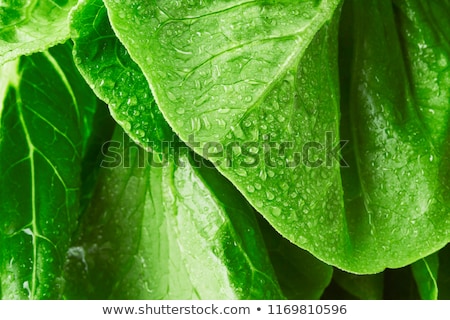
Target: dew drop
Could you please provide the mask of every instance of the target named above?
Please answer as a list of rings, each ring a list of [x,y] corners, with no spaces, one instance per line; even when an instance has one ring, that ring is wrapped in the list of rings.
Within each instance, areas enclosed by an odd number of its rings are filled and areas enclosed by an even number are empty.
[[[250,128],[252,124],[251,121],[247,120],[246,119],[243,123],[244,126],[248,128],[249,126]]]
[[[137,98],[136,96],[132,96],[128,98],[127,103],[128,106],[136,105],[138,101],[137,102]]]
[[[122,124],[122,126],[125,130],[129,131],[131,129],[131,125],[128,121],[124,121]]]
[[[261,170],[259,176],[260,177],[262,181],[266,181],[267,179],[267,174],[265,170]]]
[[[212,128],[212,127],[211,123],[210,123],[208,118],[205,115],[204,117],[203,115],[202,120],[206,129],[208,129],[208,130]]]
[[[202,125],[202,124],[199,118],[194,117],[192,118],[191,119],[191,130],[194,131],[199,131],[201,129]]]
[[[28,281],[25,281],[22,286],[24,290],[25,289],[28,293],[28,297],[31,298],[31,293],[30,286]]]
[[[321,172],[321,176],[324,180],[325,179],[329,178],[329,173],[331,173],[327,170],[322,170]]]
[[[213,245],[212,250],[215,256],[216,255],[218,257],[222,256],[222,249],[221,251],[220,247],[216,246],[214,246]]]
[[[220,108],[216,111],[221,114],[226,114],[230,112],[230,109],[228,108]]]
[[[231,125],[231,129],[236,138],[241,139],[245,138],[245,134],[241,127],[239,126],[236,127],[232,126]]]
[[[216,121],[219,127],[225,128],[227,124],[226,123],[223,119],[216,119]]]
[[[283,122],[287,119],[282,115],[279,115],[277,118],[279,122]]]
[[[135,131],[136,136],[140,138],[143,138],[145,136],[145,132],[143,130],[139,129]]]
[[[285,182],[283,182],[280,186],[282,190],[286,191],[287,190],[289,189],[289,185]]]
[[[252,157],[245,157],[244,159],[244,163],[247,165],[251,166],[254,165],[255,161],[256,160]]]
[[[237,168],[235,171],[238,175],[242,177],[246,177],[247,175],[247,171],[245,169],[241,168]]]
[[[27,228],[23,230],[24,233],[33,237],[34,237],[33,231],[29,228]]]
[[[259,150],[258,147],[250,147],[249,150],[250,153],[253,154],[257,154]]]
[[[272,207],[272,212],[274,216],[278,217],[280,216],[282,212],[280,208],[276,207]]]
[[[274,194],[269,191],[266,192],[267,199],[271,201],[272,200],[275,198]]]
[[[247,185],[247,191],[251,193],[252,193],[256,190],[255,189],[253,186],[249,185],[248,187]]]
[[[168,93],[166,93],[169,100],[173,102],[176,102],[177,100],[177,99],[176,95],[169,91],[166,92]]]
[[[299,236],[297,239],[296,243],[300,244],[298,245],[303,245],[307,243],[308,242],[307,238],[303,237],[304,236]]]

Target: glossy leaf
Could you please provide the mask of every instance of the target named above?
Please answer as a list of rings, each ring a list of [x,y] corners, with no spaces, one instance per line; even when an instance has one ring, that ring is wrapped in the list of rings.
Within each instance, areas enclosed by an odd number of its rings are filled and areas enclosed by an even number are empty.
[[[66,270],[68,277],[66,292],[67,298],[127,299],[278,299],[282,297],[251,208],[237,191],[216,171],[204,166],[199,169],[186,148],[176,160],[172,158],[160,166],[152,162],[153,156],[129,141],[122,130],[118,130],[109,148],[110,152],[105,159],[96,194],[87,213],[82,235],[77,245],[71,248],[70,262]]]
[[[389,267],[400,267],[408,264],[433,252],[443,246],[449,239],[448,226],[450,222],[447,215],[449,204],[447,179],[449,158],[445,148],[434,143],[421,119],[421,113],[411,94],[411,83],[407,75],[404,59],[396,30],[391,4],[372,1],[365,2],[353,1],[353,10],[355,22],[354,33],[354,53],[349,117],[344,124],[352,128],[351,142],[347,151],[352,150],[349,159],[350,168],[343,178],[346,185],[346,209],[350,235],[354,234],[353,241],[361,248],[371,248],[366,253],[373,252],[365,259],[374,263],[383,261]]]
[[[412,270],[421,298],[427,300],[436,300],[438,297],[438,285],[437,281],[439,265],[439,257],[436,253],[424,258],[423,258],[412,264]]]
[[[204,299],[282,299],[355,299],[446,299],[449,295],[449,248],[443,246],[449,241],[450,177],[450,89],[449,0],[420,1],[332,0],[273,1],[257,0],[176,1],[162,0],[104,0],[81,0],[68,21],[69,11],[78,1],[4,1],[0,3],[0,297],[6,299]],[[119,130],[104,154],[117,120],[127,133]],[[76,49],[69,44],[55,46],[69,36],[69,22]],[[261,213],[261,233],[248,201]],[[171,126],[196,153],[174,135]],[[128,136],[147,150],[149,154],[129,140]]]
[[[90,111],[96,108],[96,98],[82,80],[71,59],[71,45],[61,45],[44,52],[10,62],[2,67],[0,98],[2,107],[0,133],[0,186],[1,192],[0,209],[2,213],[0,217],[1,254],[0,269],[2,298],[7,299],[54,299],[61,296],[62,268],[72,233],[76,228],[78,216],[81,160],[83,156],[85,141],[89,135],[90,130],[84,130],[83,123],[90,121]]]
[[[337,5],[336,1],[294,3],[285,1],[265,3],[236,1],[203,2],[203,6],[192,6],[187,3],[167,3],[159,7],[150,2],[126,5],[105,0],[113,27],[137,63],[141,66],[149,81],[159,106],[174,130],[187,142],[192,135],[199,143],[196,149],[195,141],[189,144],[200,154],[212,143],[220,144],[226,154],[215,163],[223,174],[233,182],[252,204],[284,236],[329,262],[338,263],[335,248],[343,248],[347,242],[345,219],[335,207],[339,207],[342,195],[338,160],[313,168],[317,153],[303,163],[298,162],[305,144],[313,140],[335,146],[338,140],[337,132],[338,104],[335,30],[338,15],[331,21]],[[263,145],[282,147],[282,155],[263,153]],[[318,177],[328,180],[325,186],[319,181]]]
[[[63,42],[69,38],[69,33],[68,16],[71,9],[77,2],[76,0],[58,0],[54,1],[44,0],[2,0],[0,7],[0,66],[7,61],[15,59],[22,55],[28,55],[32,53],[44,51],[50,47]]]
[[[443,143],[447,143],[450,112],[449,106],[450,102],[450,40],[448,32],[450,28],[450,20],[448,16],[450,12],[450,0],[441,0],[421,1],[417,0],[401,1],[394,0],[398,28],[402,45],[405,55],[406,67],[412,88],[412,96],[417,106],[420,119],[430,138],[438,149]]]
[[[166,123],[154,100],[146,79],[141,70],[130,57],[126,50],[115,35],[110,26],[106,10],[101,0],[94,1],[82,1],[72,13],[71,18],[72,38],[74,42],[74,58],[78,68],[98,97],[107,103],[114,118],[124,129],[131,138],[145,148],[161,152],[163,136],[171,134],[171,129]]]
[[[448,199],[449,147],[433,143],[433,137],[447,137],[446,128],[440,125],[433,128],[440,132],[429,133],[430,126],[424,125],[418,98],[414,100],[410,88],[422,86],[423,78],[409,78],[397,30],[391,3],[353,1],[351,37],[354,48],[349,105],[342,104],[342,114],[349,116],[340,124],[352,128],[344,162],[350,168],[339,168],[339,101],[337,73],[337,25],[339,1],[268,2],[222,1],[197,3],[183,2],[122,2],[105,0],[114,30],[146,75],[159,106],[172,128],[200,154],[214,162],[220,172],[230,179],[246,198],[282,235],[326,262],[355,273],[376,273],[387,267],[401,267],[427,255],[443,246],[449,239]],[[212,144],[220,146],[224,151],[218,159],[205,152]],[[444,93],[432,110],[446,110]],[[431,86],[437,96],[446,87]],[[437,63],[432,56],[421,56],[431,63]],[[444,117],[435,123],[449,123],[444,111]],[[443,72],[445,85],[448,79]]]
[[[111,138],[115,127],[116,123],[110,115],[108,107],[101,101],[97,99],[97,104],[95,110],[92,114],[90,111],[85,119],[85,126],[91,129],[84,132],[89,131],[89,135],[84,138],[84,152],[82,161],[81,176],[80,212],[82,214],[84,213],[93,195],[95,188],[100,166],[103,159],[104,147]]]

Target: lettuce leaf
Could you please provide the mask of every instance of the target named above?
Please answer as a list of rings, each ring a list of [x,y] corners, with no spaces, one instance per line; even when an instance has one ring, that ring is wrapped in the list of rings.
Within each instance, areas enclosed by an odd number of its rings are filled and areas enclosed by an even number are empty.
[[[110,144],[107,161],[103,163],[96,192],[83,222],[80,235],[76,245],[69,250],[69,262],[66,268],[66,283],[65,297],[71,299],[283,299],[271,265],[252,209],[238,192],[216,171],[205,166],[199,167],[186,147],[177,160],[170,158],[164,163],[155,163],[154,155],[133,144],[119,128]]]
[[[438,250],[449,241],[449,189],[448,98],[447,46],[440,36],[422,36],[428,29],[415,26],[405,29],[405,42],[398,37],[397,22],[391,3],[350,1],[352,27],[347,29],[350,48],[339,50],[352,52],[351,64],[338,66],[350,70],[342,101],[339,96],[337,41],[340,1],[266,2],[249,1],[155,2],[105,0],[113,29],[146,76],[159,107],[173,130],[199,154],[213,162],[217,168],[282,235],[327,263],[353,273],[376,273],[385,269],[405,266]],[[429,21],[422,18],[424,8],[411,2],[404,11],[418,18],[412,22],[428,25]],[[419,36],[433,48],[434,54],[416,55],[413,45]],[[421,67],[424,63],[441,65],[437,82],[431,82],[437,71]],[[438,96],[429,107],[421,103],[432,95]],[[340,131],[345,139],[340,142]]]
[[[78,221],[81,180],[81,163],[91,130],[84,127],[84,123],[88,123],[97,106],[97,99],[78,73],[71,58],[72,45],[64,44],[43,52],[20,58],[2,66],[1,83],[0,165],[1,170],[0,183],[1,194],[0,199],[0,256],[1,290],[3,299],[56,299],[61,297],[62,283],[62,270],[67,250]]]
[[[77,0],[18,0],[3,0],[0,5],[0,66],[6,62],[17,58],[22,55],[28,55],[36,52],[40,52],[69,39],[69,28],[68,19],[69,13],[72,8],[77,2]]]

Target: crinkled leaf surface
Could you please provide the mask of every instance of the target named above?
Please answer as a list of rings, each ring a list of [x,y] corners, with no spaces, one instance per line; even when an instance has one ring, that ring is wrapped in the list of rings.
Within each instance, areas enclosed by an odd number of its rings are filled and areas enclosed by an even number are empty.
[[[142,71],[130,57],[127,51],[119,41],[110,26],[106,10],[101,0],[82,1],[72,13],[71,18],[71,31],[74,44],[74,59],[80,71],[97,95],[108,104],[112,115],[132,139],[146,149],[151,149],[159,152],[162,151],[162,143],[163,137],[171,133],[171,129],[165,121],[154,100],[148,84]]]
[[[35,52],[42,51],[52,46],[63,42],[69,38],[69,31],[68,18],[70,10],[77,2],[77,0],[3,0],[0,4],[0,65],[7,61],[14,59],[22,55],[27,55]]]
[[[96,107],[96,97],[83,81],[71,59],[71,45],[60,45],[42,53],[36,53],[29,57],[22,57],[3,66],[0,83],[1,123],[0,130],[0,212],[0,247],[1,257],[0,264],[2,297],[6,299],[52,299],[59,298],[61,294],[61,278],[62,268],[72,233],[77,225],[81,161],[85,144],[84,140],[90,132],[82,130],[84,122],[89,122],[91,111]]]
[[[437,148],[448,140],[448,133],[450,109],[450,39],[448,30],[450,30],[450,21],[448,17],[450,13],[450,1],[446,0],[418,1],[420,0],[400,1],[394,0],[398,28],[407,63],[406,67],[412,89],[412,95],[418,110],[421,121],[429,137],[433,141]]]
[[[174,130],[186,141],[191,134],[201,143],[196,152],[202,153],[202,148],[209,142],[220,143],[228,158],[215,161],[218,168],[270,222],[283,235],[328,261],[336,261],[335,248],[343,248],[347,241],[345,220],[338,209],[343,192],[340,188],[339,161],[330,161],[329,166],[312,167],[319,155],[312,150],[307,166],[301,163],[302,147],[308,140],[323,143],[326,138],[334,147],[337,138],[338,102],[335,50],[336,15],[331,23],[338,1],[292,3],[288,1],[271,2],[245,1],[228,1],[202,2],[202,6],[190,5],[186,2],[174,3],[164,2],[156,4],[152,2],[122,4],[105,0],[114,28],[134,59],[139,64],[149,80],[159,106]],[[271,156],[263,150],[265,144],[278,146]],[[328,181],[325,186],[318,180],[319,176]],[[323,241],[330,241],[329,246],[323,247]],[[322,224],[324,220],[330,221],[329,225]]]
[[[439,258],[437,252],[427,257],[421,259],[412,264],[412,270],[421,298],[425,300],[436,300],[438,297],[438,285],[437,281],[439,265]]]
[[[372,1],[364,2],[353,1],[354,21],[354,57],[351,76],[350,107],[342,125],[352,128],[348,150],[349,169],[342,170],[346,195],[346,208],[349,231],[355,242],[368,248],[379,248],[372,256],[379,256],[378,261],[385,261],[387,266],[400,267],[428,255],[443,246],[449,239],[449,188],[448,184],[449,164],[448,144],[437,143],[425,124],[421,104],[413,99],[411,87],[420,86],[422,82],[408,77],[407,66],[414,66],[415,60],[406,58],[401,49],[408,50],[399,41],[391,4]],[[434,94],[439,95],[447,89],[437,86]],[[438,63],[430,55],[428,64]],[[445,128],[441,135],[449,135]],[[436,118],[436,124],[441,123],[441,119]]]
[[[159,107],[175,132],[198,152],[215,163],[219,171],[232,181],[258,211],[284,236],[328,263],[356,273],[376,273],[387,267],[400,267],[424,257],[445,244],[449,237],[448,143],[433,144],[434,137],[446,137],[447,111],[435,112],[443,118],[424,122],[426,106],[421,106],[420,91],[411,94],[410,88],[421,87],[424,80],[419,77],[409,77],[405,64],[415,66],[409,46],[400,45],[391,3],[358,2],[354,4],[354,26],[348,30],[354,33],[354,58],[350,102],[341,106],[349,116],[340,123],[351,128],[347,153],[349,168],[339,168],[339,101],[337,73],[337,25],[339,1],[216,1],[190,2],[105,0],[113,28],[147,77]],[[448,76],[442,71],[443,80],[425,88],[440,96],[432,110],[445,110],[449,103],[444,98]],[[441,62],[445,65],[448,57],[445,43],[432,43],[440,46],[439,56],[421,55],[430,65]],[[206,153],[212,142],[220,153],[217,159]]]
[[[241,195],[214,169],[205,167],[197,168],[186,147],[177,160],[172,158],[158,166],[157,162],[152,164],[153,156],[131,142],[122,130],[117,130],[104,163],[97,190],[87,214],[78,244],[70,249],[69,262],[66,271],[67,277],[66,298],[125,299],[278,299],[282,297],[274,274],[252,209]]]

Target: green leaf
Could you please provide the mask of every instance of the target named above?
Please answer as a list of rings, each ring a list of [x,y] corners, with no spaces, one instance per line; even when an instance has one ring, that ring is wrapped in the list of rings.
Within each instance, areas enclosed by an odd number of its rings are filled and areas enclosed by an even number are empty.
[[[421,298],[425,300],[438,300],[438,283],[437,281],[439,265],[439,258],[437,253],[421,259],[412,264],[412,270]]]
[[[1,120],[0,131],[0,212],[0,247],[1,257],[0,264],[1,290],[3,299],[55,299],[61,296],[62,269],[72,233],[76,227],[78,217],[81,161],[84,147],[89,130],[83,130],[83,123],[89,121],[89,115],[84,110],[92,110],[96,105],[96,98],[84,83],[71,60],[71,46],[68,44],[55,47],[42,53],[37,53],[29,57],[22,57],[3,66],[0,83]]]
[[[145,148],[161,152],[163,148],[162,140],[164,136],[170,135],[171,129],[165,121],[154,100],[150,89],[143,73],[130,57],[127,51],[119,41],[110,26],[106,10],[101,0],[94,0],[90,1],[82,1],[72,13],[71,18],[71,31],[74,44],[74,58],[78,68],[98,97],[107,103],[114,118],[124,129],[131,138]]]
[[[63,42],[69,38],[69,33],[68,16],[71,9],[77,2],[77,0],[57,0],[53,1],[45,0],[2,0],[0,7],[0,66],[7,61],[15,59],[22,55],[27,55],[36,52],[43,51],[50,47]]]
[[[333,278],[339,286],[355,297],[365,300],[376,300],[383,299],[384,283],[384,277],[383,273],[376,274],[372,275],[358,275],[352,274],[336,269],[333,274]]]
[[[252,209],[238,192],[219,174],[213,169],[196,163],[185,146],[177,159],[171,158],[162,163],[154,162],[154,156],[133,144],[121,130],[117,130],[104,162],[96,193],[85,218],[83,232],[77,245],[70,249],[70,261],[66,269],[67,279],[66,298],[123,299],[278,299],[282,298]]]
[[[352,128],[346,155],[350,168],[341,171],[346,195],[347,220],[353,243],[368,254],[364,261],[394,268],[404,266],[432,253],[444,245],[449,239],[448,197],[449,187],[447,183],[449,157],[448,146],[435,143],[422,120],[419,104],[414,101],[411,91],[412,82],[407,75],[404,56],[397,32],[391,4],[372,1],[353,1],[354,27],[354,57],[352,67],[349,111],[343,115],[342,126]],[[449,135],[444,129],[442,135]],[[421,85],[420,80],[413,85]]]
[[[301,249],[290,242],[275,231],[266,220],[259,218],[262,233],[281,288],[287,299],[292,300],[305,300],[320,299],[324,291],[330,283],[333,273],[333,268],[325,264],[306,251]]]
[[[116,123],[110,115],[108,108],[102,101],[98,100],[93,113],[89,112],[85,118],[85,127],[87,127],[91,130],[83,130],[90,132],[84,139],[84,153],[82,161],[81,176],[80,213],[84,213],[93,195],[95,188],[100,166],[103,159],[104,145],[111,139]]]
[[[449,104],[450,100],[450,49],[450,38],[447,31],[450,27],[448,16],[450,12],[450,0],[440,0],[424,1],[416,0],[402,1],[394,0],[398,28],[405,57],[407,73],[412,87],[412,96],[418,108],[420,119],[430,138],[439,148],[443,143],[447,143],[450,112]]]
[[[447,140],[445,145],[434,144],[433,137],[447,137],[448,112],[446,94],[442,94],[433,110],[446,110],[435,124],[425,125],[417,97],[410,89],[423,86],[421,77],[409,78],[391,4],[371,1],[352,2],[352,26],[349,30],[353,50],[348,101],[339,107],[339,90],[337,72],[337,25],[340,1],[236,1],[172,2],[130,1],[126,3],[110,0],[105,0],[113,29],[146,76],[159,107],[175,132],[199,154],[211,160],[259,212],[285,237],[327,263],[353,273],[377,273],[387,267],[396,268],[407,265],[437,250],[449,240],[450,221],[448,217],[450,190],[448,185],[450,148]],[[343,141],[345,160],[340,168],[339,122],[341,108],[343,117],[341,125],[352,129],[345,131],[351,143]],[[446,44],[441,44],[442,61],[423,55],[431,63],[447,62]],[[443,87],[429,86],[435,96],[446,90],[448,78],[444,71]],[[218,159],[212,157],[208,150],[212,144],[223,151]]]
[[[337,143],[338,102],[336,52],[336,24],[338,15],[331,19],[339,1],[308,1],[293,3],[289,1],[269,2],[218,1],[197,6],[186,3],[167,3],[161,8],[149,2],[124,5],[111,1],[105,1],[113,28],[146,75],[154,92],[156,101],[174,130],[187,142],[192,134],[200,144],[195,150],[201,154],[209,142],[218,143],[226,150],[227,161],[214,162],[225,176],[233,182],[252,204],[284,236],[328,262],[338,263],[335,248],[344,248],[348,241],[345,220],[339,209],[342,193],[340,186],[339,161],[331,161],[330,166],[311,168],[314,164],[309,162],[305,165],[297,162],[304,144],[311,141],[324,142],[325,138],[332,147]],[[272,159],[262,156],[256,160],[253,148],[262,151],[267,144],[285,148],[281,155],[272,153]],[[233,152],[232,146],[237,144],[241,146],[241,152]],[[319,177],[327,180],[324,186]],[[195,147],[195,141],[189,145]]]

